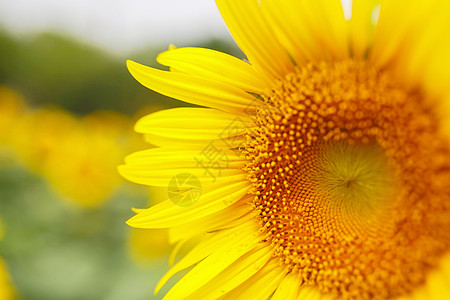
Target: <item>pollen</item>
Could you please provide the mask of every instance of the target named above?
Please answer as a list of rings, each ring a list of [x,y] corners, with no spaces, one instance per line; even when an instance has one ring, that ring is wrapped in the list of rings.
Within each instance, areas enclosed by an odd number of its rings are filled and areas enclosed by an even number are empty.
[[[244,151],[249,162],[245,169],[254,187],[253,205],[265,236],[264,242],[271,244],[277,257],[292,272],[298,274],[299,285],[316,286],[320,291],[341,299],[387,299],[409,294],[416,285],[424,284],[427,273],[437,266],[439,259],[450,247],[450,158],[448,139],[443,133],[432,102],[416,89],[403,87],[384,71],[371,68],[367,63],[349,60],[335,63],[316,63],[300,68],[288,75],[262,97],[265,103],[259,107]]]

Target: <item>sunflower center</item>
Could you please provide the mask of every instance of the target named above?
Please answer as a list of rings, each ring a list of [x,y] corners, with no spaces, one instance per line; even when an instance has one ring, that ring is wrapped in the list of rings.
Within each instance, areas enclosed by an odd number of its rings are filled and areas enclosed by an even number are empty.
[[[314,165],[300,165],[292,177],[291,186],[299,188],[294,189],[293,197],[300,198],[305,186],[321,199],[315,204],[316,208],[321,207],[320,218],[324,215],[333,216],[325,221],[316,218],[313,223],[317,227],[312,230],[321,230],[325,232],[332,232],[341,239],[353,239],[363,235],[367,238],[387,236],[388,230],[392,230],[391,223],[391,206],[395,198],[396,186],[392,169],[389,165],[381,147],[373,142],[366,145],[358,144],[348,144],[344,142],[329,142],[323,145],[318,145],[303,155],[309,157],[308,162],[316,159]]]
[[[245,167],[254,186],[255,199],[253,203],[268,243],[272,244],[275,253],[292,271],[299,274],[299,284],[316,286],[323,292],[339,297],[359,299],[389,298],[406,294],[419,284],[424,283],[426,273],[437,265],[438,260],[450,247],[450,221],[447,217],[450,210],[450,190],[447,184],[450,180],[450,151],[446,138],[440,131],[438,120],[429,103],[418,91],[405,88],[393,81],[389,74],[371,68],[363,62],[345,61],[329,64],[312,64],[289,75],[264,97],[265,102],[258,110],[254,129],[249,135],[249,141],[245,150],[249,164]]]

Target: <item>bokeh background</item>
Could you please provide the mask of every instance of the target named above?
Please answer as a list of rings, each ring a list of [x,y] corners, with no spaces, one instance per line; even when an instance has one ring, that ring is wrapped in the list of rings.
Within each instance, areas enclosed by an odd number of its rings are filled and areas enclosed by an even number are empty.
[[[127,182],[118,175],[116,169],[126,154],[149,147],[132,129],[137,119],[151,112],[184,104],[157,94],[139,85],[126,71],[125,60],[131,59],[150,66],[157,66],[155,58],[171,44],[178,46],[201,46],[244,57],[234,44],[212,0],[80,0],[76,1],[46,0],[0,0],[0,300],[9,299],[160,299],[163,295],[153,296],[153,290],[160,277],[169,269],[168,260],[171,249],[165,230],[137,230],[126,226],[125,221],[133,215],[131,207],[144,208],[166,198],[166,189],[152,189]]]

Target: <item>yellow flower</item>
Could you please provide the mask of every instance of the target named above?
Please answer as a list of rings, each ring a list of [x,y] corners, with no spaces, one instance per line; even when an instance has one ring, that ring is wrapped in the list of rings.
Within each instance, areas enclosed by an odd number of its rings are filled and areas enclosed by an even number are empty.
[[[24,114],[26,110],[26,106],[24,101],[21,95],[6,87],[0,85],[0,163],[4,166],[10,163],[15,162],[15,156],[11,148],[11,140],[13,139],[12,128],[16,123],[18,118],[19,118]]]
[[[123,129],[129,127],[130,120],[122,114],[110,112],[96,112],[77,121],[77,127],[66,133],[65,137],[59,140],[47,162],[44,174],[54,188],[69,200],[87,208],[94,208],[103,204],[123,181],[115,170],[124,154],[128,141],[128,136]]]
[[[13,289],[10,277],[8,273],[5,265],[2,259],[0,257],[0,299],[3,300],[9,300],[16,299],[16,295],[14,289]]]
[[[26,106],[24,101],[21,95],[6,87],[0,85],[0,144],[4,144],[6,139],[10,133],[10,127],[14,122],[16,118],[20,116],[25,112]]]
[[[159,55],[158,62],[171,68],[169,72],[151,68],[129,61],[128,67],[132,75],[142,84],[160,93],[188,102],[211,108],[179,108],[158,112],[143,118],[136,124],[136,130],[158,147],[129,155],[120,170],[123,176],[136,183],[168,187],[168,200],[150,208],[141,210],[127,223],[137,228],[170,228],[171,240],[181,244],[194,237],[203,236],[203,240],[164,275],[156,291],[174,274],[185,269],[191,269],[168,292],[165,299],[268,299],[382,299],[403,298],[450,299],[450,87],[450,41],[447,37],[450,26],[450,2],[438,0],[426,1],[353,1],[351,13],[345,15],[338,0],[303,1],[283,0],[217,0],[218,7],[237,43],[247,56],[249,63],[212,50],[195,48],[172,49]]]
[[[25,165],[32,170],[45,177],[55,189],[68,200],[86,208],[94,208],[103,204],[119,185],[123,183],[123,179],[118,175],[116,169],[129,147],[131,136],[126,129],[132,126],[129,118],[119,113],[103,111],[93,113],[80,119],[61,109],[39,109],[23,116],[14,127],[13,148]]]
[[[0,258],[0,300],[9,300],[16,299],[16,294],[11,281],[9,274],[7,270],[6,265],[1,257]],[[0,241],[3,237],[5,228],[4,227],[3,221],[0,217]]]
[[[66,111],[59,109],[39,109],[23,115],[17,119],[15,124],[11,128],[13,135],[11,143],[14,150],[23,163],[32,170],[38,173],[45,173],[49,161],[55,154],[62,141],[79,127],[76,119]]]

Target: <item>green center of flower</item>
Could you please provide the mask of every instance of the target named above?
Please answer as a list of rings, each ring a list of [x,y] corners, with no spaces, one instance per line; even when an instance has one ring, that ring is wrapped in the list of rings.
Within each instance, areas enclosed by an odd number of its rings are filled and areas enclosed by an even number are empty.
[[[395,180],[392,169],[389,165],[383,150],[375,142],[367,145],[355,144],[351,145],[341,142],[337,143],[330,143],[325,146],[323,154],[317,156],[322,158],[310,180],[317,182],[317,193],[323,194],[324,204],[329,208],[329,214],[336,216],[335,224],[337,231],[347,236],[361,235],[372,236],[380,236],[388,228],[390,211],[390,206],[395,198]],[[306,183],[296,183],[301,186]]]
[[[254,185],[255,196],[253,204],[262,228],[266,233],[266,241],[272,245],[274,252],[292,272],[298,273],[299,284],[315,286],[323,292],[341,298],[358,299],[389,298],[405,295],[418,285],[424,283],[427,272],[434,268],[442,255],[450,249],[450,221],[447,216],[450,212],[450,149],[446,137],[441,133],[438,119],[419,92],[407,89],[394,82],[388,74],[373,69],[362,62],[344,61],[331,64],[312,64],[286,76],[265,98],[265,102],[259,110],[245,151],[249,163],[245,169]]]

